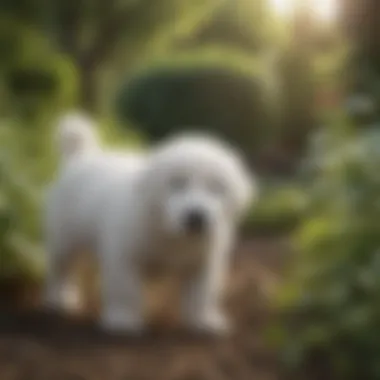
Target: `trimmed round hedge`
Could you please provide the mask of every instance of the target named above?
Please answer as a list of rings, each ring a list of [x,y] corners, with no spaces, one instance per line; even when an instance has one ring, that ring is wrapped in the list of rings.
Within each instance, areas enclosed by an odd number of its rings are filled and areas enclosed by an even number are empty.
[[[263,142],[269,127],[269,105],[265,84],[258,78],[235,68],[210,65],[206,67],[162,67],[151,70],[136,76],[122,87],[117,103],[118,113],[122,119],[132,121],[146,136],[150,141],[156,141],[166,137],[179,129],[204,130],[210,132],[235,144],[250,154]]]

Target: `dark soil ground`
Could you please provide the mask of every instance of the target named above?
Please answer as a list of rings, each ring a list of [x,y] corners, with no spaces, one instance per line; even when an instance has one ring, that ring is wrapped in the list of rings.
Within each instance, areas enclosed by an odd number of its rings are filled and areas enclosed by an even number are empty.
[[[283,266],[289,251],[287,240],[280,238],[259,238],[247,240],[238,248],[227,299],[227,305],[236,324],[236,332],[229,338],[212,338],[191,336],[185,333],[173,332],[148,333],[141,338],[112,337],[100,331],[93,323],[76,318],[49,315],[38,309],[9,307],[9,301],[0,308],[0,380],[167,380],[264,380],[281,379],[276,352],[265,340],[265,328],[276,318],[269,308],[269,298],[272,291],[278,284]]]

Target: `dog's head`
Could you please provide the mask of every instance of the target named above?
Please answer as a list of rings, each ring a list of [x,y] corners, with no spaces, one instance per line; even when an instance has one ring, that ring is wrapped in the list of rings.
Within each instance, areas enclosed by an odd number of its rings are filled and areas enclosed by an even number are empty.
[[[253,181],[238,154],[231,148],[212,138],[206,136],[186,134],[172,139],[152,152],[143,185],[143,190],[147,196],[146,201],[149,206],[152,218],[165,233],[172,235],[182,235],[194,237],[208,236],[213,231],[222,223],[236,224],[250,205],[256,190]]]

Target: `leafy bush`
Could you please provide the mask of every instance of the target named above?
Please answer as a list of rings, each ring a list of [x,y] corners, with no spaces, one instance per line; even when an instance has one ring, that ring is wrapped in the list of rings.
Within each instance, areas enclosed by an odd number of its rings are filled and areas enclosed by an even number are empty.
[[[42,193],[43,179],[50,166],[50,160],[38,159],[35,155],[35,150],[31,149],[34,144],[29,139],[25,139],[25,129],[12,123],[2,123],[0,128],[2,145],[0,161],[0,281],[17,278],[25,280],[42,278],[43,270],[43,257],[41,248],[39,244],[40,234],[40,214],[39,209]],[[43,138],[37,147],[45,153]]]
[[[254,204],[245,222],[244,229],[250,233],[274,233],[289,232],[297,227],[302,218],[306,201],[306,195],[302,187],[295,182],[293,183],[273,183],[265,185],[260,191],[261,195],[257,204]]]
[[[259,146],[268,132],[269,125],[268,118],[271,113],[269,109],[268,94],[264,82],[250,73],[236,67],[222,63],[213,62],[208,64],[180,65],[176,67],[160,66],[146,71],[138,75],[123,87],[118,100],[118,112],[122,118],[130,120],[139,126],[142,133],[154,141],[166,137],[182,127],[210,131],[222,137],[243,148],[251,154],[255,147]]]
[[[6,88],[10,97],[13,110],[26,117],[33,117],[47,111],[57,111],[68,106],[75,104],[76,98],[76,75],[75,71],[68,60],[64,57],[59,55],[49,54],[42,61],[36,60],[21,62],[11,66],[6,73]]]
[[[0,81],[1,89],[5,92],[1,111],[8,115],[16,113],[24,117],[33,117],[40,114],[54,111],[73,106],[76,102],[77,88],[77,73],[70,60],[54,48],[46,37],[38,30],[27,24],[23,24],[19,21],[0,17],[0,51],[5,56],[0,65]]]
[[[380,348],[380,305],[379,301],[380,283],[380,168],[380,131],[377,129],[364,131],[347,133],[344,137],[339,131],[327,131],[324,137],[319,140],[319,150],[314,150],[314,161],[318,166],[318,173],[310,191],[312,195],[307,216],[295,237],[295,243],[298,253],[294,269],[287,285],[281,295],[281,305],[285,314],[283,328],[281,341],[286,363],[297,369],[317,358],[328,365],[334,379],[378,379],[380,375],[380,363],[377,358]]]

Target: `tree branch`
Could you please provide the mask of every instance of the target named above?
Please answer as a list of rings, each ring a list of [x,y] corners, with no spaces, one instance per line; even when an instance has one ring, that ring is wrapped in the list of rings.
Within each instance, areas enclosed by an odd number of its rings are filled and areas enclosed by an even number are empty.
[[[83,7],[81,1],[76,2],[70,1],[65,2],[60,2],[56,10],[57,14],[58,34],[58,42],[64,52],[76,59],[80,56],[80,48],[78,43],[79,38]]]

